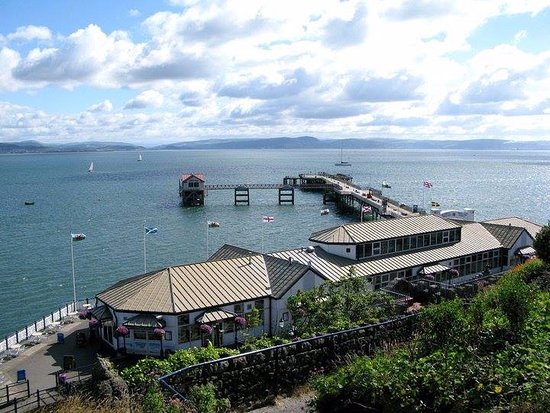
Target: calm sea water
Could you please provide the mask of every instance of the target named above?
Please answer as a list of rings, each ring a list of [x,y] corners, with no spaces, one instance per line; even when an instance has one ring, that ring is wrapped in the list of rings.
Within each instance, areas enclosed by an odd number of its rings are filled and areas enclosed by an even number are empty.
[[[137,162],[137,152],[9,155],[0,156],[0,221],[0,336],[7,334],[72,300],[71,232],[84,232],[87,240],[73,244],[78,299],[90,297],[118,280],[144,272],[144,222],[158,228],[158,233],[146,236],[147,270],[206,259],[207,249],[211,253],[226,243],[256,250],[271,251],[306,246],[310,232],[351,221],[352,218],[332,213],[321,217],[322,197],[318,194],[297,192],[295,206],[278,206],[276,190],[251,190],[251,206],[233,206],[233,191],[210,191],[204,207],[184,208],[179,207],[178,176],[186,172],[204,172],[208,183],[281,183],[284,176],[317,171],[350,173],[357,184],[379,188],[383,180],[390,181],[392,188],[383,191],[386,195],[410,205],[415,204],[427,207],[432,199],[438,201],[443,209],[473,207],[478,220],[515,215],[545,225],[550,219],[550,152],[507,152],[376,150],[348,152],[346,157],[352,167],[335,167],[340,154],[329,150],[258,150],[234,151],[144,151],[142,162]],[[220,221],[220,227],[207,230],[206,220]],[[276,220],[270,224],[261,223],[262,215],[272,215]],[[422,185],[423,180],[430,180],[434,187],[426,191]],[[90,174],[86,171],[93,160],[96,171]],[[23,205],[28,199],[36,203],[31,206]]]

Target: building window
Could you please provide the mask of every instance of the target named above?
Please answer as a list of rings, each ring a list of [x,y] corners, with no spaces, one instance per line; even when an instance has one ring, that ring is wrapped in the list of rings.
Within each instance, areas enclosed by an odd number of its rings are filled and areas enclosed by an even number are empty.
[[[258,300],[254,302],[254,306],[258,311],[259,316],[260,320],[260,325],[263,325],[264,323],[264,300]]]
[[[244,313],[243,308],[243,304],[241,303],[239,303],[234,305],[234,312],[239,315],[242,315]]]
[[[141,339],[145,340],[147,338],[147,334],[146,330],[142,329],[134,329],[134,339]]]
[[[443,234],[442,239],[443,243],[447,243],[449,242],[450,234],[449,236],[449,231],[444,231]]]
[[[380,242],[374,242],[372,245],[372,254],[373,256],[380,255],[381,251],[381,249]]]
[[[392,253],[396,251],[395,240],[394,241],[393,239],[388,241],[388,253]]]
[[[351,252],[351,248],[346,248],[346,253],[350,253]]]

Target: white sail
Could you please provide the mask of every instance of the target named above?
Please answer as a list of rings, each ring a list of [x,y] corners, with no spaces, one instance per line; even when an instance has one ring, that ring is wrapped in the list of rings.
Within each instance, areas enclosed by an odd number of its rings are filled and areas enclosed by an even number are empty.
[[[140,153],[138,156],[138,161],[142,161],[142,156]]]
[[[89,167],[88,172],[93,172],[94,168],[93,162],[92,161]]]

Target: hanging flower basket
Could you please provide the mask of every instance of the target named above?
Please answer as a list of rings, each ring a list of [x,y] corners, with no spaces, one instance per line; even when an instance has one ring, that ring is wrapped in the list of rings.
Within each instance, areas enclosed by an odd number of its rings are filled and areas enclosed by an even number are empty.
[[[200,328],[201,331],[207,334],[211,334],[213,330],[212,326],[211,326],[207,324],[201,324],[199,328]]]
[[[101,324],[100,321],[94,318],[89,320],[89,327],[92,328],[99,328]]]
[[[457,277],[459,275],[459,271],[456,269],[450,269],[449,271],[449,275],[452,277]]]
[[[165,334],[165,330],[161,328],[155,328],[153,331],[153,335],[158,338],[163,338]]]
[[[244,317],[238,316],[239,317],[235,317],[235,323],[237,326],[244,327],[246,324],[246,319]]]
[[[79,319],[83,320],[87,318],[87,315],[88,311],[86,310],[81,310],[78,315]]]
[[[114,333],[115,337],[123,337],[128,335],[129,334],[129,330],[126,326],[122,325],[118,327],[117,328]]]

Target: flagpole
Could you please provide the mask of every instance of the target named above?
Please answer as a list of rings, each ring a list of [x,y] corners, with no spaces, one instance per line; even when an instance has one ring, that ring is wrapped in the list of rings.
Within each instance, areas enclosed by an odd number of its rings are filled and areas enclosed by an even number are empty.
[[[73,294],[73,300],[75,307],[76,305],[76,292],[75,273],[74,257],[73,244],[73,238],[72,234],[70,234],[71,244],[71,254],[72,270],[72,274]]]
[[[144,273],[148,272],[146,270],[146,232],[145,228],[146,220],[144,220],[143,229],[143,242],[144,260]]]
[[[208,260],[209,256],[209,234],[208,232],[209,224],[208,220],[206,220],[206,260]]]

